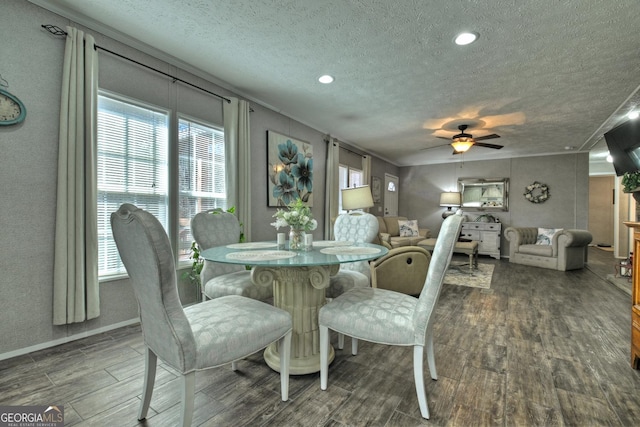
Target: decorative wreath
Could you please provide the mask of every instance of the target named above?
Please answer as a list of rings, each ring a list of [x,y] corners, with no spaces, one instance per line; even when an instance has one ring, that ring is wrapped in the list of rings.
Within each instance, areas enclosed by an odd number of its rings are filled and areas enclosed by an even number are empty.
[[[527,186],[525,190],[524,197],[529,201],[533,203],[542,203],[546,201],[549,197],[549,189],[547,185],[535,181],[534,183]]]

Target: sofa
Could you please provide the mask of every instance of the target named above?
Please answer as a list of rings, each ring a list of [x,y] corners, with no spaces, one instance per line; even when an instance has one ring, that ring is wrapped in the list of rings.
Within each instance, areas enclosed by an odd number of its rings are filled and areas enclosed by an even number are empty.
[[[386,217],[375,216],[379,223],[378,238],[373,242],[385,246],[389,249],[406,246],[416,246],[418,242],[430,237],[430,230],[425,228],[421,228],[417,229],[418,235],[412,236],[400,236],[400,226],[398,221],[407,221],[407,217],[397,216],[384,216]]]
[[[542,229],[534,227],[507,227],[504,232],[505,239],[509,242],[509,262],[563,271],[583,268],[587,261],[588,247],[592,240],[592,235],[588,230],[570,229],[558,229],[552,234],[547,232],[548,236],[544,236],[544,230],[554,230],[552,229]]]

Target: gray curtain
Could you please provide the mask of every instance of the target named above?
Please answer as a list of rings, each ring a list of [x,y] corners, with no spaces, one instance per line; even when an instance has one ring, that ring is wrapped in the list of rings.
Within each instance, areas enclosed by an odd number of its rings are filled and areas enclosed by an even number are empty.
[[[333,223],[338,216],[339,192],[339,153],[340,149],[339,144],[336,140],[329,135],[327,138],[327,154],[325,204],[325,218],[324,231],[325,239],[329,240],[333,238]]]
[[[66,27],[67,34],[64,59],[60,114],[56,218],[53,287],[53,324],[58,325],[69,324],[94,318],[100,315],[98,272],[97,217],[97,178],[96,173],[98,60],[93,37],[71,27]]]
[[[229,102],[223,101],[224,134],[225,140],[226,172],[227,201],[228,207],[235,206],[238,219],[242,225],[244,234],[247,241],[251,241],[251,168],[250,145],[250,107],[248,102],[231,97]]]

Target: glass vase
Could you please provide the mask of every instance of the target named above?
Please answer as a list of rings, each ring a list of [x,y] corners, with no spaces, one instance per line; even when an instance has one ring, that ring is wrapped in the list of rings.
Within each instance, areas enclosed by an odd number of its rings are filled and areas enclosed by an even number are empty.
[[[303,229],[295,228],[291,227],[289,234],[289,250],[303,250],[304,246],[304,237],[305,233]]]

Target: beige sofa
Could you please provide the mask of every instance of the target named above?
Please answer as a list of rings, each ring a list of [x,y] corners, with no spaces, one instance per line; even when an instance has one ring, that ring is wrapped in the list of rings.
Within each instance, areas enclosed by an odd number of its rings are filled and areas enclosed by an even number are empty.
[[[587,260],[588,245],[592,240],[592,234],[586,230],[568,229],[560,231],[554,234],[550,245],[536,245],[538,228],[532,227],[509,227],[504,231],[504,235],[509,244],[509,262],[563,271],[583,268]]]
[[[406,246],[416,246],[418,242],[430,237],[430,229],[419,229],[419,235],[409,237],[399,236],[399,227],[398,220],[407,220],[407,217],[397,216],[388,216],[384,217],[376,216],[379,224],[378,239],[374,243],[383,245],[389,248],[388,249]]]

